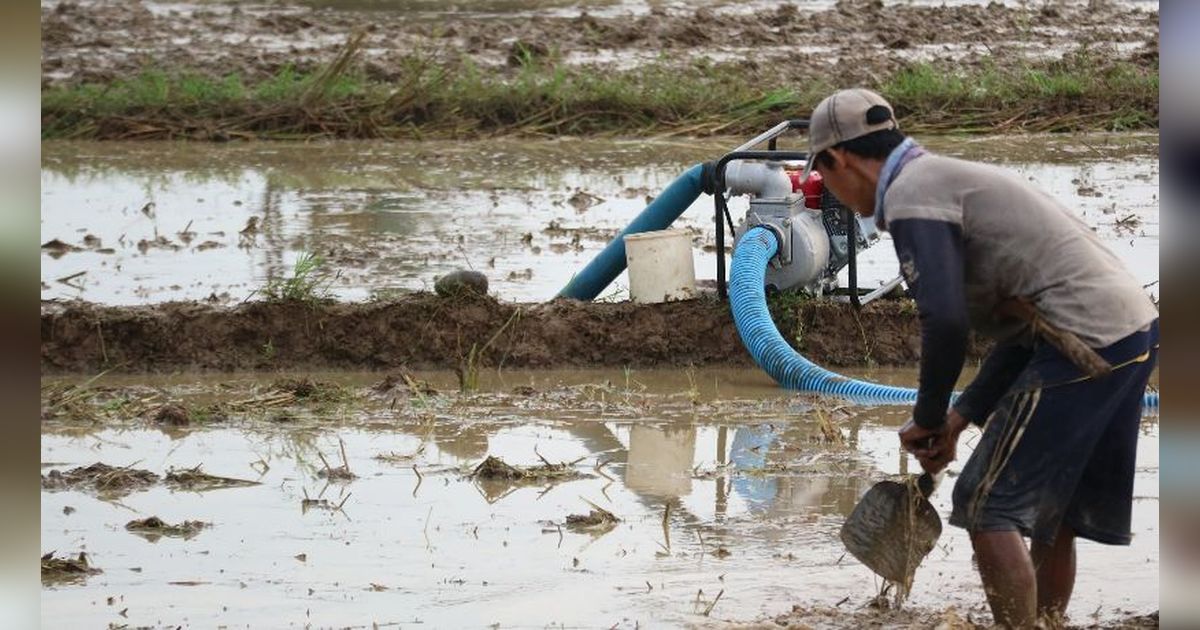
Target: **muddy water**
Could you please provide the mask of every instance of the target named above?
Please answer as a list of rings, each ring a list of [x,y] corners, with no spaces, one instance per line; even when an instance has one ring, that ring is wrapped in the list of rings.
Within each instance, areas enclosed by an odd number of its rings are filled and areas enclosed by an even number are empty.
[[[433,394],[291,413],[290,423],[246,416],[206,428],[159,430],[135,419],[90,427],[60,420],[43,423],[42,468],[65,468],[100,461],[158,471],[201,464],[210,473],[259,481],[258,486],[193,493],[156,487],[111,501],[75,491],[42,492],[42,550],[85,551],[104,572],[80,584],[49,585],[42,593],[43,620],[65,628],[98,623],[371,627],[371,623],[441,627],[484,626],[662,627],[731,619],[747,621],[787,611],[796,603],[861,608],[879,587],[867,569],[843,554],[836,530],[870,482],[913,466],[900,455],[893,432],[907,410],[887,407],[821,410],[837,424],[846,446],[822,443],[813,400],[782,394],[759,371],[621,372],[509,373],[474,395]],[[1143,428],[1135,493],[1133,545],[1124,549],[1081,544],[1079,579],[1071,611],[1077,623],[1158,609],[1158,425],[1151,420]],[[911,605],[938,610],[953,605],[977,615],[984,600],[972,574],[969,543],[958,529],[950,528],[917,574]],[[490,453],[518,465],[568,461],[587,478],[559,483],[509,486],[472,480],[464,474]],[[105,381],[110,386],[137,383],[176,396],[239,398],[262,377],[183,376]],[[165,538],[152,542],[123,530],[124,522],[153,515],[172,522],[199,519],[213,524],[191,539]],[[567,515],[589,512],[588,500],[623,519],[609,531],[577,532],[563,525]],[[327,484],[318,452],[337,463],[340,439],[357,480]],[[349,385],[366,385],[378,375],[317,375]],[[342,511],[300,508],[305,496],[342,505]],[[934,500],[944,519],[949,512],[949,489],[943,487]],[[915,373],[889,372],[890,380],[912,382]],[[530,385],[534,392],[509,393],[515,385]],[[449,376],[423,375],[440,387]]]
[[[360,300],[397,291],[430,288],[437,276],[461,267],[486,272],[498,297],[514,300],[548,300],[657,194],[690,165],[720,156],[739,140],[569,140],[541,141],[195,145],[51,142],[43,144],[41,237],[44,243],[56,239],[67,247],[42,253],[42,297],[126,304],[209,298],[231,302],[247,298],[270,281],[287,278],[301,252],[314,251],[325,258],[329,292],[338,298]],[[1143,284],[1157,281],[1159,244],[1157,135],[1087,135],[1064,137],[929,138],[927,143],[942,152],[998,162],[1035,182],[1077,212],[1133,270]],[[711,198],[702,195],[675,225],[692,232],[697,276],[715,277]],[[866,286],[882,282],[896,274],[895,256],[886,240],[862,254],[859,271]],[[628,282],[622,275],[606,295],[622,299]],[[745,212],[746,200],[736,198],[731,208],[737,218]]]

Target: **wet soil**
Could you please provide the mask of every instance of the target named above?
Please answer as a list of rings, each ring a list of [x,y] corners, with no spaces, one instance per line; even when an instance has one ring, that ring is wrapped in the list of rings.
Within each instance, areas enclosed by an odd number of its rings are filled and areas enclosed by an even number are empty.
[[[176,537],[189,539],[195,536],[206,527],[211,527],[210,523],[197,520],[184,521],[176,524],[167,523],[157,516],[153,516],[142,519],[136,519],[129,522],[125,525],[125,529],[153,542],[163,537]]]
[[[594,531],[610,529],[620,522],[619,518],[609,511],[597,507],[592,509],[586,514],[568,514],[565,520],[567,527],[578,530],[589,530]]]
[[[571,480],[585,476],[574,469],[572,465],[565,462],[555,464],[544,460],[542,465],[527,467],[520,467],[507,464],[500,457],[489,456],[474,469],[472,476],[477,479],[496,481],[515,481],[537,483]]]
[[[867,605],[856,609],[835,607],[808,607],[796,605],[789,613],[777,616],[768,623],[761,624],[760,628],[822,628],[832,630],[868,628],[925,628],[941,630],[983,630],[994,627],[989,617],[973,611],[962,611],[953,607],[940,611],[916,608],[893,609],[886,605],[880,606]],[[1148,614],[1132,615],[1104,622],[1096,622],[1088,624],[1068,624],[1064,630],[1104,629],[1109,630],[1138,630],[1159,627],[1158,612]]]
[[[178,490],[201,491],[257,485],[255,481],[210,475],[201,470],[201,464],[188,468],[168,470],[163,477],[147,470],[113,466],[100,462],[84,467],[77,467],[64,472],[55,468],[42,476],[42,489],[51,491],[86,490],[107,498],[119,498],[136,491],[144,491],[162,482],[167,487]],[[97,413],[91,417],[98,420],[103,414]]]
[[[191,415],[187,409],[175,404],[168,403],[161,406],[153,413],[153,418],[156,423],[179,427],[191,424]]]
[[[190,468],[174,469],[168,471],[164,478],[164,483],[170,488],[194,491],[204,491],[217,489],[243,487],[257,485],[256,481],[211,475],[201,470],[201,464]]]
[[[43,583],[50,583],[76,581],[81,581],[91,575],[102,573],[100,569],[91,566],[86,553],[81,551],[76,557],[55,557],[56,552],[52,551],[41,556],[41,578]]]
[[[744,65],[747,77],[760,75],[791,81],[810,81],[833,76],[846,85],[868,83],[913,59],[952,60],[958,64],[1013,63],[1034,56],[1054,55],[1080,45],[1106,50],[1105,58],[1126,58],[1138,63],[1157,63],[1158,8],[1118,2],[1015,4],[890,5],[874,0],[857,0],[802,7],[793,4],[704,2],[698,7],[666,7],[651,3],[608,3],[547,9],[534,1],[462,10],[391,4],[388,10],[362,11],[345,2],[245,4],[90,1],[44,1],[41,15],[43,84],[108,82],[149,69],[186,69],[219,77],[234,73],[251,82],[273,76],[287,67],[309,72],[332,60],[351,32],[367,32],[365,70],[375,80],[394,81],[404,78],[412,55],[454,63],[464,59],[498,72],[516,73],[522,59],[532,58],[609,67],[626,67],[650,61],[687,64],[700,59],[732,59]]]
[[[159,481],[159,476],[153,472],[129,467],[116,467],[98,462],[85,467],[77,467],[67,471],[52,470],[42,477],[42,488],[48,490],[89,490],[102,495],[119,497],[154,485]]]
[[[118,502],[84,489],[42,490],[43,549],[88,553],[72,570],[102,568],[104,574],[43,583],[42,615],[49,622],[70,627],[92,623],[352,626],[423,625],[454,628],[481,619],[504,626],[816,628],[977,628],[991,622],[971,565],[970,544],[962,530],[948,527],[917,573],[911,598],[899,609],[884,606],[869,570],[844,552],[837,531],[863,492],[878,480],[903,476],[916,466],[897,450],[895,431],[908,408],[843,406],[771,387],[758,370],[626,371],[623,382],[608,372],[512,372],[472,393],[444,389],[454,378],[443,373],[373,373],[65,376],[46,378],[42,405],[52,407],[60,391],[102,390],[102,395],[71,399],[95,413],[43,418],[42,467],[71,468],[88,461],[154,461],[154,470],[187,471],[199,460],[212,470],[261,483],[212,493],[181,492],[160,482]],[[1079,544],[1079,578],[1070,612],[1073,627],[1155,628],[1158,591],[1158,423],[1147,418],[1139,442],[1131,547]],[[179,406],[220,405],[239,410],[220,422],[174,427],[111,403],[118,398],[145,399],[150,391]],[[492,486],[470,473],[493,456],[520,470],[554,465],[580,474],[574,478]],[[291,395],[278,408],[241,403],[278,394],[280,381],[347,393],[333,401]],[[149,545],[124,528],[134,518],[155,528],[211,522],[199,536],[164,536]],[[347,485],[322,479],[322,453],[335,453],[358,477]],[[952,493],[943,489],[931,499],[944,519]],[[960,453],[965,459],[978,437],[971,428]],[[916,372],[894,374],[896,384],[913,385]]]
[[[751,364],[738,336],[727,305],[711,297],[658,305],[624,303],[586,303],[562,299],[540,304],[507,303],[490,298],[448,299],[421,292],[392,302],[364,303],[251,302],[230,308],[190,302],[128,307],[105,306],[82,302],[44,302],[41,317],[41,357],[43,373],[118,371],[145,372],[196,369],[206,370],[423,369],[534,368],[598,366],[628,367]],[[857,312],[848,305],[818,300],[793,305],[776,304],[773,316],[784,337],[812,360],[823,365],[912,365],[919,357],[919,328],[914,306],[907,300],[878,300]],[[979,338],[971,344],[970,357],[979,358],[987,344]]]

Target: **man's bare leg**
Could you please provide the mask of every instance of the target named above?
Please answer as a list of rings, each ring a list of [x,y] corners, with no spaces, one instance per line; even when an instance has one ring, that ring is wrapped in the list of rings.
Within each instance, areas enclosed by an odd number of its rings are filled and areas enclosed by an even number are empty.
[[[1076,572],[1075,533],[1068,525],[1062,525],[1059,530],[1056,539],[1052,545],[1034,542],[1031,546],[1031,553],[1036,573],[1037,595],[1037,609],[1040,617],[1057,622],[1064,620],[1068,604],[1072,594]]]
[[[985,592],[996,623],[1011,628],[1032,628],[1037,619],[1037,602],[1035,570],[1029,553],[1020,534],[1015,531],[992,531],[988,532],[972,532],[971,537]]]

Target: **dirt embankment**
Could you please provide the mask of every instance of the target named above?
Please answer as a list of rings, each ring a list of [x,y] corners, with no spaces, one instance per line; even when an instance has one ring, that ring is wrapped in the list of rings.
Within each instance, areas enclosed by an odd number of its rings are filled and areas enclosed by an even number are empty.
[[[748,365],[752,362],[741,343],[726,305],[712,298],[650,306],[627,303],[582,303],[564,299],[542,304],[503,303],[489,298],[448,299],[418,293],[396,301],[358,304],[250,303],[231,308],[188,302],[132,307],[103,306],[82,302],[44,302],[41,317],[42,373],[115,371],[228,370],[384,369],[405,366],[416,369],[464,369],[472,366],[525,368],[627,366]],[[818,301],[776,310],[775,319],[787,339],[820,365],[912,365],[919,358],[919,331],[915,312],[907,301],[875,301],[857,314],[847,305]],[[972,344],[971,357],[981,357],[986,347],[979,339]]]

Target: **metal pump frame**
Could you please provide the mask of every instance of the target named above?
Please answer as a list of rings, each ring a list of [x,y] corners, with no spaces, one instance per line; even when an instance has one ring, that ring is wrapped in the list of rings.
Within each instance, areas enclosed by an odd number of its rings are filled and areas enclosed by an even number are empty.
[[[713,181],[714,214],[717,254],[717,271],[716,275],[718,295],[721,300],[728,300],[725,255],[725,236],[724,229],[727,221],[731,236],[735,230],[727,205],[725,173],[728,162],[735,160],[809,160],[808,152],[802,151],[777,151],[777,139],[786,132],[795,129],[809,129],[809,119],[793,119],[782,122],[715,161]],[[848,294],[850,303],[856,308],[861,308],[857,279],[856,255],[857,241],[857,222],[855,212],[847,207],[843,213],[847,229],[848,263]],[[769,143],[766,151],[751,149],[763,142]]]

